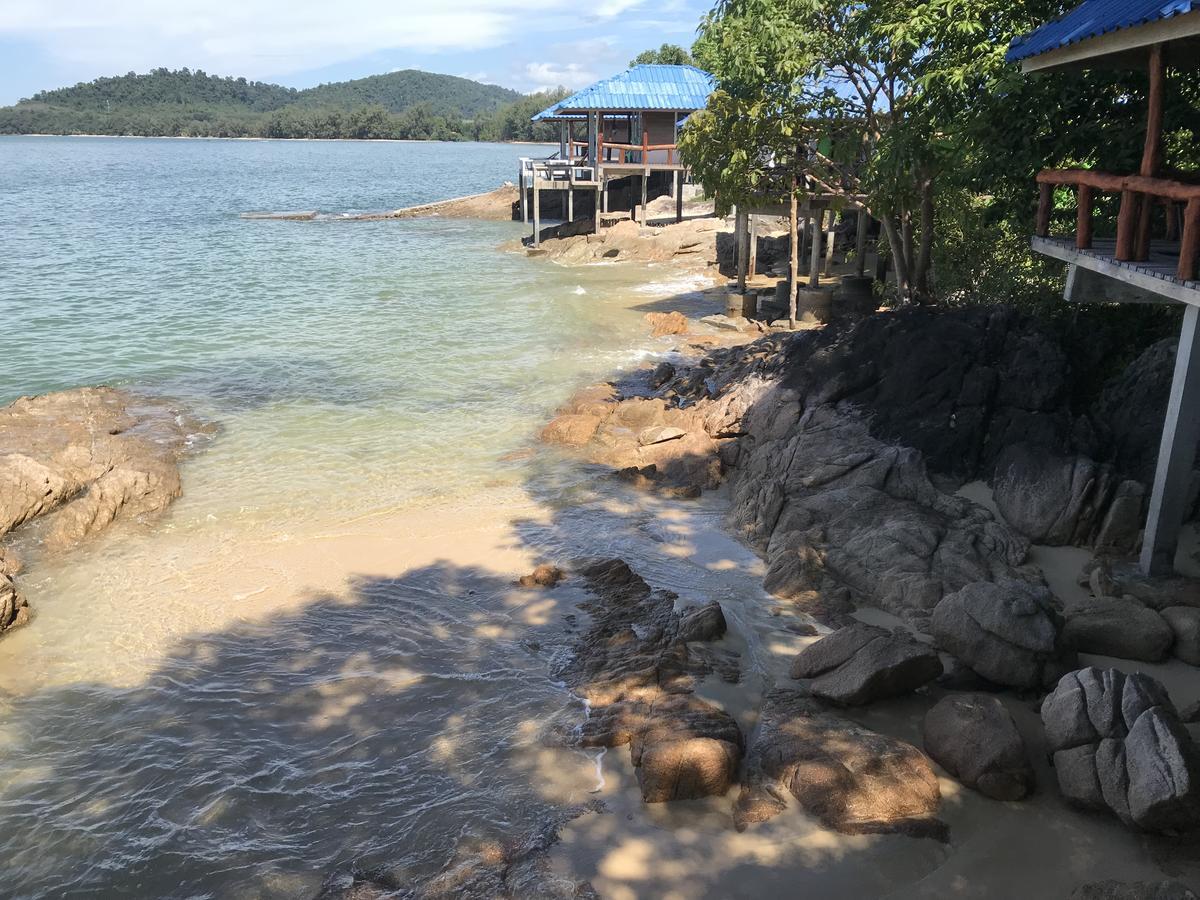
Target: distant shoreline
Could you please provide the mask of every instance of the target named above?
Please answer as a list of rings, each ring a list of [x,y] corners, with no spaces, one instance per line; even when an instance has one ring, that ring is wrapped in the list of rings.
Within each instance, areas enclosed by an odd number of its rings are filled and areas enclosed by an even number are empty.
[[[108,138],[113,139],[187,140],[210,141],[306,142],[398,143],[429,144],[433,143],[454,144],[487,143],[520,146],[537,146],[552,147],[556,145],[551,142],[523,141],[452,141],[428,139],[347,138],[290,138],[247,136],[226,137],[212,136],[156,135],[118,135],[79,133],[65,134],[43,133],[16,133],[14,134],[0,134],[0,137]]]

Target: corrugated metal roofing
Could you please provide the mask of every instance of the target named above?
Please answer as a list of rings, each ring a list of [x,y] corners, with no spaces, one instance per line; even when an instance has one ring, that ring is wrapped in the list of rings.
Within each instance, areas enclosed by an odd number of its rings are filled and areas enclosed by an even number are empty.
[[[690,111],[704,108],[715,83],[710,74],[692,66],[662,65],[637,65],[626,71],[595,83],[539,113],[533,120],[550,118],[573,111],[602,110],[661,110]]]
[[[1082,4],[1054,20],[1021,37],[1014,39],[1005,55],[1008,62],[1015,62],[1118,30],[1137,26],[1200,10],[1200,0],[1086,0]]]

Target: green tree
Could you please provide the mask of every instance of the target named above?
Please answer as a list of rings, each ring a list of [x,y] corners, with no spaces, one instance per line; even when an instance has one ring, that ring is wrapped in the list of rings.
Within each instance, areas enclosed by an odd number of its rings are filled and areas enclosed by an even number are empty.
[[[631,61],[630,66],[650,64],[677,65],[694,65],[693,57],[686,49],[674,44],[664,43],[657,49],[649,49],[641,53]]]

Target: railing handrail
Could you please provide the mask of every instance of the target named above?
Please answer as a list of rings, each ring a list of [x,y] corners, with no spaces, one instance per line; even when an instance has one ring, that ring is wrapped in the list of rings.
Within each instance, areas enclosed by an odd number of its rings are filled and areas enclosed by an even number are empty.
[[[1137,193],[1184,202],[1200,197],[1200,184],[1192,184],[1172,179],[1138,175],[1118,175],[1097,170],[1079,169],[1047,169],[1038,173],[1037,180],[1038,184],[1087,186],[1095,190],[1114,192],[1132,191]]]

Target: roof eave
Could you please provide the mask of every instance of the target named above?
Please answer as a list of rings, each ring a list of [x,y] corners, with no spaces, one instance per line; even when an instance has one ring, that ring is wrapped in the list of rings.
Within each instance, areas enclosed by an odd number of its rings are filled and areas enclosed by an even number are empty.
[[[1139,25],[1126,27],[1019,60],[1023,73],[1054,71],[1104,66],[1121,65],[1129,61],[1142,59],[1150,46],[1160,43],[1200,38],[1200,10],[1191,12]],[[1183,59],[1171,59],[1174,64],[1182,63]]]

